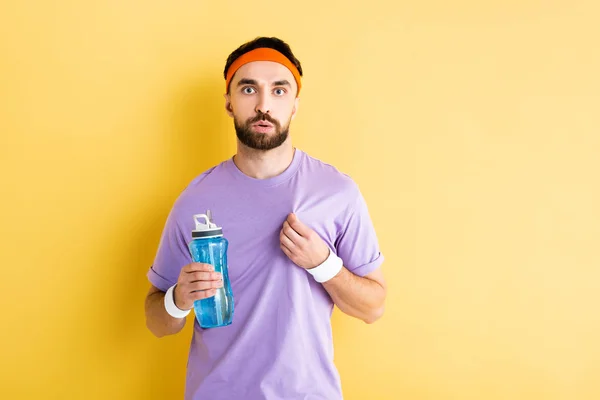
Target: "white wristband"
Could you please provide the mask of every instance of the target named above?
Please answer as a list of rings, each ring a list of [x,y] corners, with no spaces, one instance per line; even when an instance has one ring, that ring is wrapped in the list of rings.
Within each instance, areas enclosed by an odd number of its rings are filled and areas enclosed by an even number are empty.
[[[184,318],[189,314],[191,310],[182,310],[177,307],[174,301],[174,289],[176,285],[174,285],[169,288],[165,294],[164,299],[164,303],[166,311],[174,318]]]
[[[307,270],[314,278],[317,282],[322,283],[327,281],[331,279],[339,273],[343,266],[343,262],[341,258],[334,254],[334,252],[330,250],[329,255],[325,261],[317,267]]]

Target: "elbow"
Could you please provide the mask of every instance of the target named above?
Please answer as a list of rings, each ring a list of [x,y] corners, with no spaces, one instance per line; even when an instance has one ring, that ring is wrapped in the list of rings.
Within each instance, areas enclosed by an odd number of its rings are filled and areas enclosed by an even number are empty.
[[[370,312],[363,320],[366,324],[372,324],[374,323],[382,317],[384,313],[384,306],[375,309]]]
[[[153,325],[149,319],[147,319],[146,322],[146,326],[149,331],[156,337],[159,338],[161,338],[166,335],[162,332],[154,326]]]
[[[364,322],[368,324],[372,324],[377,321],[383,316],[385,309],[385,288],[382,296],[378,302],[370,308],[370,312],[368,312],[364,319],[363,318]]]
[[[146,327],[155,337],[160,338],[171,335],[177,334],[182,330],[185,325],[186,319],[184,318],[178,321],[169,321],[165,322],[151,318],[152,317],[147,317],[146,322]]]

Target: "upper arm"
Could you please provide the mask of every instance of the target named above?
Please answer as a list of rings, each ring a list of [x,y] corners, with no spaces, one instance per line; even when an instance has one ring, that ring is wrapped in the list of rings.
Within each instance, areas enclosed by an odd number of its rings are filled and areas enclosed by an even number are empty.
[[[146,297],[149,297],[155,293],[160,292],[162,292],[162,290],[161,290],[155,286],[151,284]]]
[[[335,243],[337,255],[342,259],[346,268],[354,274],[358,276],[365,277],[378,270],[384,259],[383,255],[381,254],[377,236],[364,198],[356,187],[355,199],[347,208],[346,213],[342,214],[340,225],[342,226]],[[379,281],[384,281],[381,272],[373,274],[374,280]]]
[[[183,229],[178,220],[179,213],[177,207],[173,207],[168,217],[163,230],[153,264],[149,269],[147,273],[147,277],[152,285],[164,292],[170,287],[176,283],[182,267],[191,262],[191,256],[188,249]]]
[[[364,276],[364,278],[374,281],[381,285],[384,290],[386,290],[387,286],[383,273],[381,269],[382,268],[378,268]]]
[[[146,311],[148,311],[148,307],[151,303],[151,298],[158,293],[164,293],[162,290],[153,285],[150,285],[150,288],[149,288],[145,298],[145,303]]]

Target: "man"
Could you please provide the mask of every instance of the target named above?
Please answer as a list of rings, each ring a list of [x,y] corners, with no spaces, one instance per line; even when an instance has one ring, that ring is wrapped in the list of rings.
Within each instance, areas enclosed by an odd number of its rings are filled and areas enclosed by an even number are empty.
[[[147,326],[158,337],[177,333],[184,327],[186,314],[196,300],[213,296],[222,283],[221,276],[209,265],[192,262],[188,248],[194,226],[193,215],[211,210],[215,223],[220,226],[229,242],[228,266],[235,307],[233,322],[227,326],[203,330],[195,320],[187,368],[185,399],[222,399],[231,400],[280,399],[333,400],[342,398],[341,384],[333,359],[333,346],[330,319],[334,304],[344,313],[371,324],[383,314],[386,286],[380,269],[383,259],[364,199],[355,182],[334,168],[293,147],[289,133],[290,123],[298,110],[302,71],[301,65],[287,44],[279,39],[262,37],[242,45],[229,56],[224,71],[226,84],[225,109],[233,119],[238,141],[236,155],[196,177],[177,199],[167,219],[154,263],[147,274],[152,285],[146,299]]]

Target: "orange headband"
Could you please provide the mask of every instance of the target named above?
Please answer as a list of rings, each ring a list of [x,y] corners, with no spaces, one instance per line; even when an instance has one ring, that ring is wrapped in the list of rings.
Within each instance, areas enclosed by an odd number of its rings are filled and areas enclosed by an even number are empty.
[[[226,91],[230,90],[229,89],[230,82],[237,70],[242,66],[248,63],[256,61],[272,61],[281,64],[290,70],[292,73],[298,86],[298,95],[301,87],[301,77],[299,71],[289,59],[281,53],[276,50],[269,48],[258,48],[244,54],[235,60],[228,69],[226,81]]]

